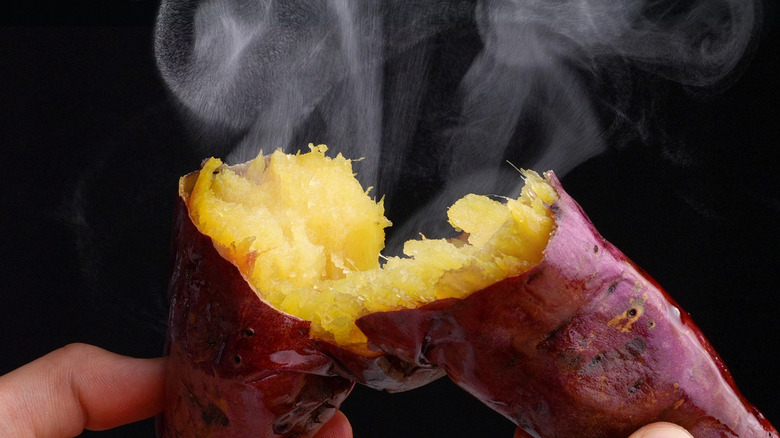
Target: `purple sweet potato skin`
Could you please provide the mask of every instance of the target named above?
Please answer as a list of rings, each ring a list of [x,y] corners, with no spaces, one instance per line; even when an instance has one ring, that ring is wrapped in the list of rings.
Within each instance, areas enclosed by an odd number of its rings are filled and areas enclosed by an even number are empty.
[[[357,322],[375,348],[421,365],[440,365],[459,386],[514,422],[529,435],[544,437],[625,437],[651,421],[669,421],[685,427],[697,438],[722,437],[779,437],[775,428],[740,395],[724,364],[688,315],[650,278],[617,249],[601,237],[578,204],[567,195],[552,172],[545,175],[560,195],[553,207],[557,224],[541,263],[524,274],[507,279],[461,299],[441,300],[419,308],[366,315]]]

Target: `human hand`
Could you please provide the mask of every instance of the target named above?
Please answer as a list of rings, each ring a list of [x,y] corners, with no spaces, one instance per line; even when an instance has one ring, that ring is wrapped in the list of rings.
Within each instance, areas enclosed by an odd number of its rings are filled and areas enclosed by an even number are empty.
[[[164,400],[165,359],[139,359],[122,356],[85,344],[70,344],[0,377],[0,436],[23,438],[30,437],[64,438],[78,436],[84,429],[95,430],[104,430],[148,418],[162,411]],[[344,415],[339,412],[311,438],[352,438],[351,426]]]

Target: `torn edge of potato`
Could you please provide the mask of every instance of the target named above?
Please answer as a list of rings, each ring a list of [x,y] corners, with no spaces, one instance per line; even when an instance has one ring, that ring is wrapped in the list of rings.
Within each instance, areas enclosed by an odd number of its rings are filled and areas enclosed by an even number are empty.
[[[355,178],[351,161],[339,154],[332,158],[326,156],[327,146],[310,144],[307,153],[288,154],[278,151],[235,166],[227,166],[215,157],[205,161],[200,171],[183,177],[180,183],[180,194],[186,201],[191,218],[200,231],[211,238],[224,257],[236,265],[261,299],[282,312],[310,321],[314,336],[356,351],[366,351],[366,338],[354,323],[356,319],[369,313],[415,307],[444,298],[460,298],[506,278],[521,274],[540,262],[555,225],[552,206],[558,194],[543,178],[533,171],[523,171],[525,182],[519,197],[501,202],[482,195],[466,195],[448,209],[449,223],[463,235],[463,239],[419,239],[405,242],[403,257],[383,257],[384,229],[392,224],[384,215],[383,201],[372,199]]]

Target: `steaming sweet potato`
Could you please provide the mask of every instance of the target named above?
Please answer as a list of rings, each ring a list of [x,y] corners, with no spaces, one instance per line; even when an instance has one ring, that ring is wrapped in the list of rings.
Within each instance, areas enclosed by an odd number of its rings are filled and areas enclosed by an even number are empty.
[[[374,346],[418,364],[441,365],[457,384],[514,422],[530,436],[553,437],[625,437],[643,425],[655,421],[669,421],[686,427],[696,437],[778,437],[777,432],[759,411],[740,395],[727,369],[691,318],[649,277],[616,248],[601,237],[578,204],[567,195],[551,171],[545,177],[559,197],[550,207],[555,215],[555,227],[540,263],[527,272],[501,281],[461,299],[442,300],[414,309],[368,314],[356,322]]]
[[[656,285],[599,236],[575,202],[566,195],[552,173],[545,179],[529,171],[520,197],[502,202],[469,194],[449,209],[450,223],[464,234],[458,239],[423,239],[406,242],[405,257],[380,257],[386,225],[381,202],[373,202],[354,178],[350,160],[325,157],[326,147],[313,147],[310,153],[289,155],[278,152],[232,168],[210,158],[199,172],[182,177],[177,211],[168,344],[167,408],[157,423],[160,437],[199,436],[294,436],[308,432],[327,419],[347,396],[354,381],[390,391],[408,390],[448,373],[458,384],[532,434],[548,437],[577,436],[625,436],[647,422],[664,419],[682,424],[699,436],[778,436],[768,423],[738,395],[726,370],[697,328]]]
[[[318,423],[326,421],[351,390],[354,382],[332,374],[333,361],[314,347],[308,335],[309,323],[276,311],[260,301],[235,267],[218,253],[210,238],[200,233],[190,220],[184,203],[180,198],[175,223],[176,232],[174,269],[170,284],[170,309],[167,351],[169,358],[166,386],[167,407],[158,420],[158,437],[189,437],[294,436],[314,428]]]
[[[408,390],[444,375],[440,367],[420,367],[380,352],[370,351],[356,329],[339,334],[340,345],[332,335],[311,328],[322,326],[322,317],[335,318],[337,306],[328,314],[308,314],[309,320],[287,313],[294,311],[303,316],[312,303],[330,308],[327,302],[295,297],[296,293],[310,292],[320,277],[342,277],[344,263],[365,268],[378,266],[377,254],[383,243],[385,220],[380,204],[372,203],[354,178],[348,161],[325,159],[324,147],[310,154],[289,156],[280,153],[229,169],[215,160],[207,161],[201,171],[181,178],[174,224],[174,258],[169,290],[170,310],[166,352],[169,357],[167,372],[166,409],[157,419],[159,437],[295,437],[313,430],[329,419],[352,389],[355,379],[374,388],[396,391]],[[313,195],[295,194],[302,173],[314,177],[304,180],[309,185],[328,178],[336,190],[324,195],[314,208],[330,208],[331,213],[343,214],[339,207],[358,206],[369,212],[351,226],[351,218],[332,217],[314,241],[332,240],[323,259],[323,247],[313,244],[305,235],[318,224],[301,225],[294,216],[317,219],[317,215],[292,211],[302,205],[308,208],[317,203],[316,188]],[[264,199],[265,205],[285,219],[278,223],[272,214],[243,190],[249,188]],[[353,251],[345,250],[343,238],[356,239]],[[242,201],[215,206],[224,200],[238,198]],[[277,188],[283,192],[266,197]],[[262,190],[256,184],[263,175]],[[251,234],[237,238],[243,230]],[[334,245],[342,248],[330,253]],[[219,183],[210,185],[214,176]]]

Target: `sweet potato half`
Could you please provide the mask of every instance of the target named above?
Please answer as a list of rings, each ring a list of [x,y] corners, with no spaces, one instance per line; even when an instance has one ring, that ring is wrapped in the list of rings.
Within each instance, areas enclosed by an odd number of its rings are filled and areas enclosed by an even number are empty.
[[[324,146],[311,146],[311,152],[289,155],[278,152],[232,167],[210,158],[199,171],[181,178],[175,222],[174,257],[169,293],[170,304],[166,409],[158,419],[158,437],[254,437],[295,436],[310,433],[334,413],[356,382],[393,392],[412,389],[446,374],[463,388],[508,418],[533,437],[624,437],[650,421],[670,421],[686,427],[697,437],[778,437],[776,430],[739,393],[723,363],[687,314],[651,279],[599,235],[580,207],[565,193],[552,171],[543,177],[527,171],[521,197],[502,201],[468,194],[448,210],[451,225],[463,234],[457,239],[420,238],[406,243],[403,257],[383,257],[384,229],[389,225],[382,208],[354,178],[351,161],[339,155],[329,159]]]

